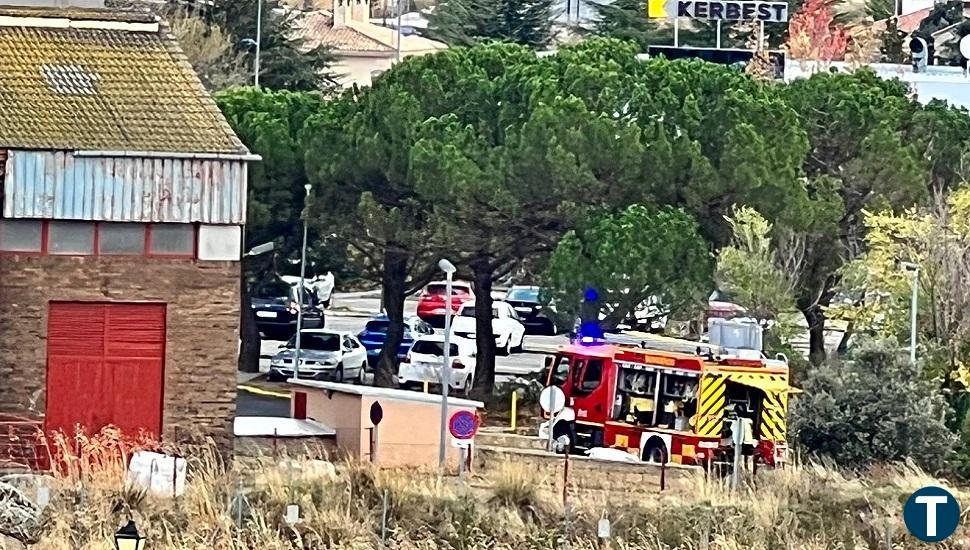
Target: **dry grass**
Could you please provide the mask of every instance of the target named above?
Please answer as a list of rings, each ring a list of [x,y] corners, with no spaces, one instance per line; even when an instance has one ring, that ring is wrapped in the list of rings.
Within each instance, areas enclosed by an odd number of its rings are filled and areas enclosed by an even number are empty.
[[[613,549],[650,550],[886,549],[887,533],[894,549],[922,548],[905,535],[900,516],[901,502],[915,488],[938,482],[911,465],[886,466],[859,477],[826,465],[811,464],[760,473],[757,483],[736,494],[727,490],[721,481],[694,477],[676,494],[664,494],[630,506],[626,499],[586,501],[576,498],[567,512],[543,482],[556,471],[540,472],[515,463],[502,463],[464,486],[449,478],[441,483],[433,472],[378,469],[352,462],[338,463],[335,476],[323,474],[307,460],[249,459],[228,467],[210,443],[180,450],[189,460],[189,479],[185,494],[176,499],[157,497],[124,485],[124,455],[151,442],[126,440],[111,431],[78,443],[60,442],[47,531],[36,550],[110,550],[112,534],[130,514],[150,539],[150,550],[217,550],[367,549],[380,548],[382,531],[386,531],[386,547],[397,550],[561,549],[567,537],[573,549],[595,549],[596,522],[606,516],[613,522]],[[301,505],[301,523],[289,527],[282,519],[289,503]],[[965,529],[940,548],[970,548]],[[385,501],[388,509],[386,525],[381,521]],[[237,505],[240,491],[246,498],[241,510]],[[957,491],[959,499],[967,503],[970,495]]]

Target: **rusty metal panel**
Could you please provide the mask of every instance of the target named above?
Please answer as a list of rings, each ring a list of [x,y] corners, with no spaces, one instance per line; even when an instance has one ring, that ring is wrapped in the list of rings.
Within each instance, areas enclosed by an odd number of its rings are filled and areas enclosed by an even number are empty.
[[[156,222],[226,224],[245,224],[247,176],[247,161],[231,159],[109,157],[77,156],[69,152],[10,150],[5,165],[3,216],[10,218],[35,218],[138,222]]]

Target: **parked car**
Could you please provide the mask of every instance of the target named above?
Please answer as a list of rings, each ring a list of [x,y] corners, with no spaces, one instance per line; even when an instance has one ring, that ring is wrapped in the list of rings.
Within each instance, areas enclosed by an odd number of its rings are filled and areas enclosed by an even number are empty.
[[[355,336],[348,332],[323,329],[306,329],[301,332],[301,337],[299,378],[342,382],[349,381],[363,382],[367,359],[365,348]],[[294,377],[294,362],[296,339],[295,334],[271,360],[268,378],[273,382]]]
[[[258,285],[251,291],[250,302],[259,331],[268,339],[286,340],[295,334],[298,319],[299,301],[296,287],[280,279],[274,279]],[[326,325],[323,310],[318,307],[312,293],[304,291],[303,300],[303,328],[322,328]]]
[[[541,334],[554,335],[558,333],[558,328],[553,320],[545,314],[543,307],[539,299],[540,287],[534,286],[515,285],[508,289],[504,300],[515,309],[528,334]]]
[[[440,385],[444,351],[444,334],[434,334],[421,336],[417,338],[400,366],[398,377],[401,388],[412,388],[428,382],[429,386]],[[450,388],[467,395],[472,389],[476,367],[475,342],[462,338],[453,338],[449,346],[449,354],[452,364]]]
[[[524,342],[525,327],[521,322],[517,313],[506,301],[494,301],[492,308],[492,325],[497,349],[503,354],[508,355],[515,351],[521,350]],[[453,321],[452,328],[452,333],[459,337],[474,340],[476,335],[475,302],[466,302],[461,307],[458,314]]]
[[[746,308],[731,301],[731,297],[721,291],[715,290],[709,297],[706,315],[706,319],[714,318],[731,319],[737,317],[745,316],[747,312]]]
[[[364,329],[358,334],[358,338],[367,350],[368,364],[371,366],[375,365],[386,340],[389,323],[388,317],[382,314],[372,319],[366,323]],[[416,337],[433,334],[434,330],[430,325],[416,316],[405,316],[403,337],[397,353],[398,360],[404,359]]]
[[[427,285],[420,295],[416,315],[436,328],[444,327],[446,282],[434,282]],[[470,283],[455,280],[452,284],[452,296],[451,305],[452,313],[456,314],[462,304],[475,299]]]

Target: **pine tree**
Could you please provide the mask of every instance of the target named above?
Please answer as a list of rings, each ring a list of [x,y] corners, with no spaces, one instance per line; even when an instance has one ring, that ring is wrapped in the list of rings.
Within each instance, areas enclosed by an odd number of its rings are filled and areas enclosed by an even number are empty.
[[[656,21],[648,18],[646,4],[643,0],[616,0],[612,3],[596,2],[594,5],[599,17],[593,28],[593,34],[600,36],[632,41],[637,43],[641,52],[646,52],[649,45],[671,44],[673,35],[672,28],[668,25],[662,25]]]
[[[552,0],[448,0],[438,4],[429,15],[428,36],[453,46],[468,46],[488,41],[511,42],[539,49],[548,45],[552,39]]]

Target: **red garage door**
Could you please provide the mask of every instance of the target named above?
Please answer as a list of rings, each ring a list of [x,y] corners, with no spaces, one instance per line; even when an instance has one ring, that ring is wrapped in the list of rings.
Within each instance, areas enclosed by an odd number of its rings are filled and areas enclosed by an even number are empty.
[[[166,310],[164,304],[72,303],[51,303],[49,308],[46,419],[47,431],[62,430],[70,434],[78,424],[90,433],[110,424],[117,426],[126,433],[136,434],[141,430],[157,435],[161,433]]]

